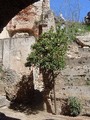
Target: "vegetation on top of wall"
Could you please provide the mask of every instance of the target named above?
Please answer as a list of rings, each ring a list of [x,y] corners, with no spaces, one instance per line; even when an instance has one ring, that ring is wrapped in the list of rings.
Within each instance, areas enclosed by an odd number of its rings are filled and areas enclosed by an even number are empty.
[[[90,32],[90,25],[84,25],[84,26],[86,30],[86,31]]]
[[[67,21],[61,21],[57,23],[57,27],[58,25],[58,24],[65,27],[66,29],[66,33],[67,33],[70,40],[71,41],[75,40],[76,36],[81,35],[89,31],[87,30],[89,29],[87,29],[85,24],[79,22]]]

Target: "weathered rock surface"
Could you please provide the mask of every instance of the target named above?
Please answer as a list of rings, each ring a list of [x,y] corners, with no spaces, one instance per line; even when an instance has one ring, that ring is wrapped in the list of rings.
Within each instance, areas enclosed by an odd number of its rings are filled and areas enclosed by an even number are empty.
[[[22,35],[21,34],[21,33],[28,34],[28,36],[34,35],[32,36],[38,37],[41,33],[46,31],[50,29],[52,26],[55,30],[55,25],[54,16],[51,10],[50,9],[50,1],[48,0],[41,0],[37,2],[31,5],[30,5],[21,11],[14,17],[12,18],[6,27],[3,31],[0,36],[0,38],[16,37],[20,36],[18,34]],[[8,30],[8,35],[7,33]]]
[[[32,35],[37,36],[39,31],[38,30],[37,25],[36,27],[36,22],[39,22],[41,18],[42,10],[42,3],[43,1],[42,0],[34,4],[29,6],[21,11],[13,18],[12,19],[8,24],[7,26],[7,30],[9,33],[10,37],[12,37],[15,33],[19,32],[17,33],[21,32],[25,33],[25,32],[30,34],[28,35]]]
[[[26,59],[28,55],[31,51],[31,46],[35,43],[35,39],[33,36],[28,38],[27,37],[19,38],[8,39],[0,40],[0,80],[1,78],[0,87],[1,85],[0,90],[1,94],[3,95],[4,94],[5,96],[4,92],[4,88],[5,86],[6,95],[8,99],[12,101],[17,99],[17,101],[23,100],[27,95],[26,96],[26,92],[28,95],[28,93],[32,88],[30,87],[33,87],[32,82],[32,78],[31,80],[29,79],[31,81],[28,81],[28,76],[30,73],[29,69],[24,66],[26,65],[24,65],[26,61]],[[22,79],[25,74],[26,76],[24,80]],[[2,70],[3,68],[4,72]],[[2,81],[2,85],[1,83]],[[3,94],[2,93],[3,91]]]
[[[32,94],[31,96],[34,87],[33,82],[33,75],[32,74],[30,75],[23,75],[21,79],[20,76],[14,71],[7,69],[9,70],[6,70],[4,77],[4,82],[6,83],[5,90],[7,99],[13,102],[15,101],[20,102],[28,102],[29,99],[27,98],[30,97],[28,98],[32,97]]]
[[[0,56],[0,60],[1,60],[3,65],[4,73],[2,77],[2,81],[4,82],[4,85],[6,93],[8,99],[12,101],[17,99],[17,101],[23,100],[25,97],[25,96],[27,97],[26,93],[30,92],[30,89],[31,91],[33,87],[32,80],[31,78],[30,80],[28,74],[29,76],[30,72],[29,69],[25,67],[25,65],[26,59],[28,55],[31,51],[31,47],[35,42],[35,38],[33,37],[28,37],[30,38],[25,37],[23,38],[14,38],[10,40],[10,39],[1,40],[0,42],[1,42]],[[25,78],[23,81],[23,77]],[[23,76],[26,75],[26,77]]]
[[[5,27],[10,20],[20,11],[29,5],[34,3],[38,1],[39,0],[12,0],[14,1],[9,0],[5,1],[7,0],[1,0],[0,3],[0,33],[2,31],[3,27]]]
[[[0,108],[5,106],[9,106],[9,102],[10,103],[6,98],[6,96],[1,96],[0,94]]]
[[[26,59],[28,55],[31,51],[31,47],[35,42],[35,38],[32,36],[29,37],[17,38],[8,39],[0,40],[0,44],[1,42],[0,46],[1,50],[0,48],[0,58],[2,61],[3,67],[6,69],[10,69],[16,71],[16,73],[17,73],[22,76],[24,74],[25,74],[29,73],[29,69],[25,67]]]
[[[57,102],[58,112],[59,114],[62,110],[63,103],[64,103],[66,99],[70,96],[78,97],[80,100],[83,106],[83,109],[81,114],[89,114],[90,112],[90,48],[85,46],[83,48],[76,43],[74,41],[69,47],[67,53],[67,64],[64,70],[62,70],[60,75],[58,76],[56,84],[56,92]],[[79,40],[86,45],[90,45],[90,33],[88,33],[81,36],[78,36]]]
[[[5,92],[8,99],[9,100],[11,101],[16,99],[18,88],[16,88],[17,83],[20,82],[20,77],[15,71],[8,69],[4,70],[5,72],[3,78],[3,80],[5,84]]]

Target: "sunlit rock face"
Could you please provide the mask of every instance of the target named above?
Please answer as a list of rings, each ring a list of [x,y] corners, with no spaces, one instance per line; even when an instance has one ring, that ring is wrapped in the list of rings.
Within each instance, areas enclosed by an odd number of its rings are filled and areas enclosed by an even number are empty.
[[[6,27],[4,27],[2,32],[0,34],[0,39],[9,38],[9,35],[7,30]]]
[[[31,35],[37,36],[39,31],[38,32],[37,22],[41,21],[40,20],[40,19],[42,12],[42,0],[38,2],[37,2],[34,4],[29,6],[21,11],[13,18],[12,19],[8,24],[7,26],[7,30],[9,33],[10,37],[12,37],[16,34],[14,33],[23,33],[21,32],[25,33],[28,33],[29,35],[33,34]]]
[[[0,0],[0,34],[3,30],[3,29],[13,17],[19,13],[19,11],[20,11],[30,5],[31,5],[36,2],[40,0]]]

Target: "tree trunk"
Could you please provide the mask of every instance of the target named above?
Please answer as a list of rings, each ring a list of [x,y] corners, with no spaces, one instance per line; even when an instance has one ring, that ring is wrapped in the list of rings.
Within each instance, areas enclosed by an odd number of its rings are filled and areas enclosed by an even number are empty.
[[[53,89],[54,97],[54,104],[55,114],[57,114],[57,110],[56,101],[56,96],[55,87],[55,83],[54,72],[53,73],[53,79],[54,85]]]

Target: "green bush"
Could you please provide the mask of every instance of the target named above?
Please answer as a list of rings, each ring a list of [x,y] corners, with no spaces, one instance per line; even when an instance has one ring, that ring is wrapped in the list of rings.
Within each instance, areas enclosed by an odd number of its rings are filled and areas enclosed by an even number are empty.
[[[84,26],[88,33],[89,31],[90,33],[90,25],[84,25]]]
[[[89,87],[90,83],[90,79],[87,79],[86,81],[86,85],[88,85]]]
[[[80,114],[82,107],[82,106],[79,100],[77,99],[79,98],[74,97],[70,97],[68,98],[68,102],[69,112],[70,116],[76,116]]]

